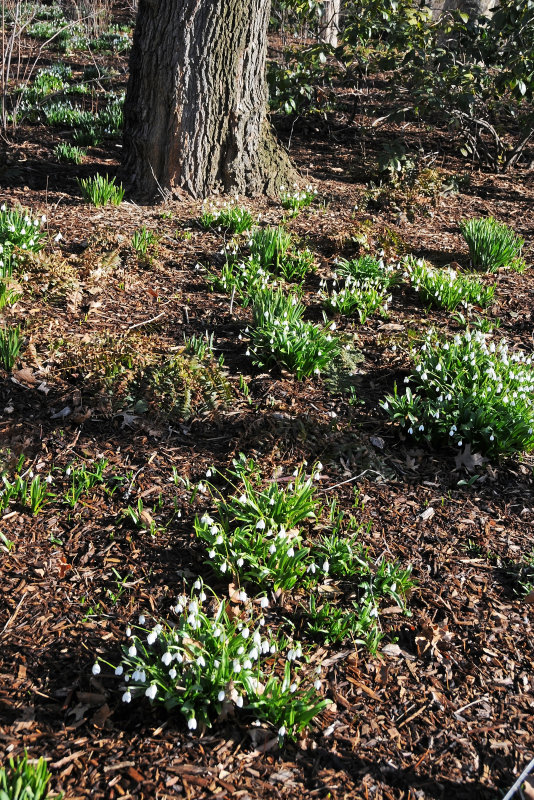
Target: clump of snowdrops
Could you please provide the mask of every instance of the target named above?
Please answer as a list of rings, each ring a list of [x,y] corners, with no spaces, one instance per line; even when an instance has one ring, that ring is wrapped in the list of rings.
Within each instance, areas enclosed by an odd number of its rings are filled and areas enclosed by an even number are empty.
[[[469,444],[472,448],[494,456],[511,454],[534,449],[534,372],[531,355],[519,350],[511,350],[505,339],[496,342],[490,335],[469,329],[450,340],[438,336],[431,330],[419,350],[412,351],[414,370],[405,380],[406,388],[403,395],[396,388],[393,395],[387,396],[382,406],[392,420],[398,423],[408,435],[416,440],[427,440],[437,443],[449,443],[458,447]]]

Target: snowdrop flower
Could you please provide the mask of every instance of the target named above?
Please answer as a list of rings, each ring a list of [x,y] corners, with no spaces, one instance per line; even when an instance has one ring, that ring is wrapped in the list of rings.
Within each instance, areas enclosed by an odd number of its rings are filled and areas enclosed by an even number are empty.
[[[233,670],[235,673],[239,673],[241,670],[241,665],[239,661],[235,659],[233,662]]]
[[[235,701],[235,704],[238,708],[242,708],[243,706],[243,698],[242,696],[238,696]]]
[[[285,726],[281,726],[278,731],[278,733],[279,737],[283,738],[286,734],[286,730]]]
[[[321,680],[317,679],[314,683],[314,687],[318,692],[321,688],[322,684]]]
[[[172,654],[168,651],[166,651],[161,658],[162,663],[166,666],[170,666],[169,665],[172,661]]]
[[[323,571],[327,574],[329,571],[329,563],[326,559],[322,566]]]
[[[295,554],[293,547],[290,547],[287,552],[288,557],[293,557]]]
[[[269,602],[267,597],[265,596],[260,599],[260,606],[261,608],[265,608],[269,606]]]
[[[252,664],[250,660],[249,659],[245,659],[245,660],[243,663],[243,668],[246,669],[250,669],[252,668]]]
[[[244,647],[242,646],[240,646],[237,651],[238,656],[239,655],[242,655],[244,652]]]
[[[201,583],[200,579],[198,579],[194,582],[193,586],[196,590],[200,589],[202,584]]]
[[[127,627],[125,633],[128,638],[132,636],[132,632],[130,627]]]
[[[256,529],[260,530],[264,530],[266,526],[265,520],[263,519],[259,519],[256,525]]]
[[[140,625],[144,625],[146,621],[146,619],[144,615],[140,615],[139,618],[139,623]]]
[[[205,667],[206,665],[206,663],[204,658],[201,654],[197,659],[196,661],[197,665],[201,667]]]
[[[220,566],[220,571],[224,574],[227,570],[227,566],[226,562],[223,562]]]
[[[92,670],[92,674],[96,676],[96,675],[100,674],[101,670],[101,668],[98,662],[97,662],[93,665]]]
[[[149,699],[154,700],[157,694],[157,688],[156,684],[152,684],[145,690],[145,694]]]
[[[156,642],[157,638],[157,634],[155,630],[149,633],[147,637],[147,643],[150,647],[152,645]]]
[[[206,477],[209,478],[212,476],[212,472],[211,469],[208,469],[206,472]]]
[[[121,676],[123,673],[124,669],[122,665],[120,665],[116,667],[114,673],[117,676]]]
[[[54,238],[54,241],[57,243],[63,239],[61,232],[58,232]]]
[[[188,729],[191,730],[196,730],[197,728],[197,722],[195,718],[193,717],[188,720]]]
[[[177,671],[173,666],[169,671],[169,677],[173,680],[175,680],[177,676]]]
[[[244,559],[241,557],[239,557],[236,562],[238,567],[242,567],[244,563]]]
[[[295,693],[297,689],[297,685],[296,683],[292,683],[290,687],[290,693]]]
[[[128,689],[122,696],[122,702],[126,703],[130,703],[132,699],[132,696],[130,691]]]
[[[219,702],[223,702],[225,699],[225,692],[224,690],[220,690],[218,694],[218,700]]]
[[[245,627],[242,631],[242,636],[245,640],[246,639],[249,637],[250,633],[249,629]]]
[[[128,655],[133,658],[134,657],[137,655],[137,650],[135,646],[136,645],[131,645],[128,651]]]
[[[211,560],[212,559],[215,557],[216,553],[216,551],[212,549],[208,552],[208,556]]]

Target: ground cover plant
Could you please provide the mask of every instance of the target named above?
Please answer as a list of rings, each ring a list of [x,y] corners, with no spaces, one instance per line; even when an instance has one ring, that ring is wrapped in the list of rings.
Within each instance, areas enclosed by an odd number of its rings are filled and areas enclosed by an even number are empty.
[[[0,785],[4,793],[46,759],[42,795],[113,800],[119,797],[284,798],[492,799],[503,796],[534,756],[531,611],[533,574],[534,465],[532,443],[532,181],[531,8],[514,0],[501,0],[497,14],[479,20],[451,12],[437,22],[409,0],[347,3],[336,47],[321,40],[322,4],[273,2],[269,45],[272,125],[300,174],[273,182],[270,197],[194,199],[162,193],[160,204],[93,205],[82,197],[78,182],[100,174],[126,185],[119,159],[133,10],[101,1],[58,5],[7,4],[0,89],[0,676]],[[323,305],[335,282],[372,288],[386,308],[346,313]],[[474,238],[474,260],[462,230],[468,222],[498,220]],[[406,255],[425,264],[418,292],[406,272]],[[43,39],[27,34],[38,23]]]

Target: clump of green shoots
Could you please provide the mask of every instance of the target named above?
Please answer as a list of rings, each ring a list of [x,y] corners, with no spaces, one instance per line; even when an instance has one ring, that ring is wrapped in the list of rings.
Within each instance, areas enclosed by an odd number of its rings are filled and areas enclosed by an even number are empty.
[[[35,762],[31,762],[25,751],[24,756],[10,757],[6,764],[0,768],[0,800],[48,800],[48,787],[51,776],[46,761],[42,758]],[[61,800],[63,794],[55,795],[55,800]]]
[[[414,364],[413,372],[404,381],[408,384],[403,395],[395,388],[394,394],[387,397],[382,406],[392,420],[398,423],[414,440],[426,440],[440,444],[449,443],[458,447],[469,444],[473,451],[481,451],[493,456],[506,455],[534,449],[534,372],[532,355],[518,350],[512,351],[504,339],[499,342],[492,341],[490,336],[479,331],[468,330],[450,340],[439,337],[431,331],[420,349],[412,353]]]
[[[121,184],[116,185],[115,178],[110,178],[97,173],[93,178],[79,179],[78,182],[83,198],[96,207],[111,205],[119,206],[122,201],[124,196],[124,190]]]
[[[220,232],[235,234],[241,234],[251,229],[254,223],[254,219],[251,213],[246,209],[239,206],[236,200],[232,200],[221,206],[207,202],[203,204],[200,217],[200,224],[205,229],[214,229]]]
[[[250,332],[251,343],[250,349],[254,362],[261,366],[282,366],[295,373],[299,380],[321,372],[340,353],[340,345],[336,337],[331,336],[329,327],[324,328],[302,319],[305,310],[304,306],[295,295],[286,296],[281,290],[266,289],[257,292],[253,306],[253,325]]]
[[[302,658],[302,648],[297,644],[286,650],[265,625],[263,610],[268,604],[267,597],[251,602],[243,591],[230,599],[239,604],[238,613],[229,613],[228,599],[220,598],[198,578],[190,590],[179,595],[173,608],[175,620],[168,622],[163,620],[149,627],[144,616],[128,630],[122,658],[114,673],[123,680],[123,703],[142,698],[164,705],[169,712],[176,711],[186,719],[189,730],[207,726],[231,712],[247,713],[272,725],[283,742],[286,735],[293,738],[309,724],[329,703],[320,694],[321,682],[316,671],[311,673],[298,670],[295,662]],[[284,657],[283,678],[271,672],[273,657]],[[99,674],[102,668],[99,661],[93,667],[93,674]]]
[[[300,250],[295,249],[291,234],[282,227],[274,227],[260,228],[253,230],[250,242],[250,247],[252,258],[258,260],[262,267],[268,270],[290,282],[303,280],[306,275],[314,269],[314,256],[308,249]]]
[[[10,325],[0,329],[0,365],[6,370],[11,372],[17,360],[17,358],[22,348],[24,339],[19,326]]]
[[[54,154],[58,161],[65,163],[72,163],[78,165],[82,163],[86,155],[86,151],[80,147],[71,144],[67,142],[62,142],[57,144],[54,150]]]
[[[469,248],[472,267],[478,270],[490,272],[495,272],[502,268],[509,268],[518,271],[523,271],[526,267],[521,255],[524,240],[505,224],[498,221],[494,217],[466,219],[460,223],[460,230]]]
[[[307,207],[313,203],[317,195],[317,191],[310,185],[306,185],[303,189],[299,189],[297,184],[294,184],[292,190],[288,189],[284,186],[280,186],[280,200],[283,208],[291,212],[291,216],[296,216],[302,208]]]
[[[405,260],[406,274],[413,287],[421,296],[423,300],[436,307],[453,311],[460,305],[466,308],[475,305],[486,308],[493,300],[495,292],[495,286],[486,286],[480,279],[466,275],[460,274],[450,267],[444,270],[435,270],[422,259],[416,259],[409,257]]]

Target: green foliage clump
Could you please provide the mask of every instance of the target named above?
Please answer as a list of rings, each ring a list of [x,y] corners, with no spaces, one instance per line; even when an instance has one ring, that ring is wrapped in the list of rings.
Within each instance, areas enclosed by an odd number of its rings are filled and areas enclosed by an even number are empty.
[[[258,292],[254,300],[253,309],[253,326],[250,333],[251,341],[251,352],[255,363],[261,366],[282,366],[295,373],[298,379],[318,374],[340,353],[340,346],[337,338],[333,337],[328,329],[302,319],[305,308],[295,295],[287,296],[280,290],[265,289]]]
[[[225,233],[237,234],[241,234],[251,229],[254,222],[254,218],[248,210],[237,205],[236,201],[231,201],[220,207],[212,203],[204,203],[202,209],[199,221],[203,228],[207,229],[212,228]]]
[[[83,198],[96,207],[111,205],[119,206],[122,201],[124,196],[124,190],[121,184],[116,185],[114,177],[110,179],[107,175],[96,174],[93,178],[81,179],[77,179]]]
[[[263,604],[253,605],[242,591],[235,598],[241,605],[240,614],[230,614],[227,599],[217,597],[199,578],[189,592],[179,595],[173,608],[176,619],[171,622],[161,621],[149,629],[144,626],[145,620],[132,627],[133,632],[123,646],[123,655],[115,674],[129,681],[124,683],[123,703],[144,697],[161,704],[169,711],[178,710],[187,721],[188,729],[194,731],[200,726],[208,726],[231,711],[243,711],[274,726],[282,742],[286,735],[293,738],[309,724],[329,703],[319,693],[321,685],[316,674],[297,669],[295,662],[302,657],[302,648],[297,644],[290,648],[280,644],[268,628],[264,627]],[[282,678],[272,672],[272,659],[279,653],[285,660]],[[102,668],[97,661],[92,672],[97,675]]]
[[[527,355],[522,351],[511,351],[504,339],[496,344],[485,334],[468,330],[451,341],[438,338],[434,333],[429,334],[419,351],[413,351],[415,367],[406,381],[408,385],[404,394],[399,394],[396,387],[394,394],[387,397],[382,406],[392,420],[398,423],[414,440],[428,440],[438,444],[465,445],[493,456],[506,455],[534,449],[534,372],[531,355]]]
[[[46,761],[42,758],[35,762],[30,762],[26,751],[24,755],[15,758],[11,757],[4,766],[0,767],[0,800],[45,800],[49,797],[48,786],[51,776]],[[55,800],[61,800],[63,794],[55,796]]]
[[[512,229],[492,217],[486,218],[474,218],[460,223],[460,229],[463,236],[468,245],[473,268],[482,271],[495,272],[502,268],[511,268],[521,272],[524,268],[524,263],[521,258],[521,253],[524,242]]]
[[[72,145],[66,142],[61,142],[54,148],[54,154],[59,161],[65,163],[72,163],[78,165],[82,163],[84,158],[86,155],[86,151],[78,146]]]
[[[473,305],[477,305],[484,308],[492,303],[495,292],[495,285],[487,286],[479,279],[466,275],[460,274],[450,267],[445,270],[435,270],[423,260],[408,257],[404,262],[408,276],[414,289],[420,294],[423,300],[436,307],[454,310],[460,305],[466,308]]]

